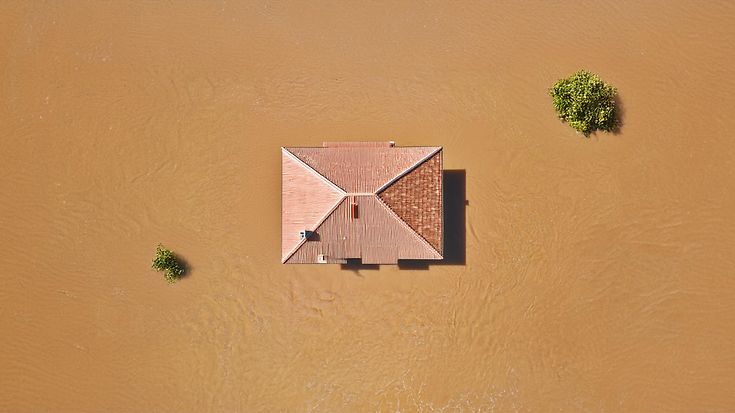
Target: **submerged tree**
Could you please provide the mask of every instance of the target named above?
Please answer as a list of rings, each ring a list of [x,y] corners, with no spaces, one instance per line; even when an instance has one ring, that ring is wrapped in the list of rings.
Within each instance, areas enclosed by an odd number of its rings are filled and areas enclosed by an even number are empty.
[[[613,131],[617,125],[615,102],[616,88],[604,82],[596,75],[585,70],[581,70],[569,77],[556,82],[549,91],[560,119],[587,136],[596,130]]]
[[[157,247],[155,257],[152,262],[152,268],[158,271],[164,271],[164,278],[170,283],[174,283],[183,275],[185,271],[184,267],[176,255],[171,250],[167,249],[160,244]]]

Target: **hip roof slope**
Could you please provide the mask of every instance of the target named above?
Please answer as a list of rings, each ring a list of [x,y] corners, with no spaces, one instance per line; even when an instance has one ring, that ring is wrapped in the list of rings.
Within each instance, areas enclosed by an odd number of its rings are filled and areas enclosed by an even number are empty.
[[[288,151],[347,193],[375,193],[392,180],[401,175],[428,156],[440,149],[436,147],[329,147],[325,148],[287,148]]]
[[[397,215],[439,252],[443,251],[442,238],[443,204],[442,199],[442,155],[440,151],[408,173],[397,180],[377,195]]]

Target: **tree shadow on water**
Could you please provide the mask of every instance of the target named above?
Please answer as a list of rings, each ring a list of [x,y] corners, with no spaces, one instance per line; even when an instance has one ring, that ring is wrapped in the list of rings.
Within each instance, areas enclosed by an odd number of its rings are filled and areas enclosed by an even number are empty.
[[[615,124],[611,132],[614,135],[619,135],[622,131],[624,115],[625,115],[625,109],[621,99],[619,95],[615,95],[614,99],[615,105]]]
[[[176,258],[176,259],[183,271],[181,275],[177,277],[177,280],[181,280],[188,277],[192,271],[192,267],[190,263],[185,259],[179,255],[177,253]]]

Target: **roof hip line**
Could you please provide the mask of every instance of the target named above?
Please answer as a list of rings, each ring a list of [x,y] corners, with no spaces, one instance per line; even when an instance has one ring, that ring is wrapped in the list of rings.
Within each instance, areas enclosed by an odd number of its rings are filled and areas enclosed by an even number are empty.
[[[320,219],[313,227],[312,230],[315,230],[321,226],[324,222],[345,200],[346,196],[342,196]],[[301,247],[307,240],[307,238],[303,238],[286,256],[282,258],[282,263],[286,263]]]
[[[401,224],[406,228],[419,240],[423,243],[440,257],[443,258],[443,254],[439,253],[426,239],[417,232],[394,211],[376,194],[375,197],[382,206],[384,208],[389,211],[392,215],[396,217]]]
[[[328,179],[323,175],[321,174],[308,164],[300,159],[295,155],[289,151],[285,147],[281,147],[283,153],[293,160],[304,166],[306,169],[338,191],[344,196],[348,193],[333,182]]]
[[[435,155],[444,148],[438,147],[409,167],[375,191],[374,194],[377,195],[384,191],[394,183],[415,169],[423,163]],[[402,223],[404,221],[401,219]]]

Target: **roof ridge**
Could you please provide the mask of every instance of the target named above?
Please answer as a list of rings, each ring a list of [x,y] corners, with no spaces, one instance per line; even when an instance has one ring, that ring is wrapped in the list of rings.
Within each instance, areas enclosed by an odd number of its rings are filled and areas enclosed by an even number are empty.
[[[413,164],[383,185],[374,192],[376,196],[382,192],[386,190],[400,179],[408,174],[430,159],[443,149],[443,147],[434,147],[435,149],[427,155],[420,159],[415,163]]]
[[[316,231],[335,211],[344,201],[347,197],[347,195],[343,195],[320,219],[313,227],[313,231]],[[303,238],[283,259],[282,257],[282,263],[286,263],[303,245],[307,240],[307,238]]]
[[[290,151],[285,147],[281,147],[282,151],[286,154],[291,158],[304,166],[308,170],[326,182],[335,189],[339,191],[343,196],[347,194],[347,192],[336,184],[317,171],[310,165],[301,159]]]
[[[374,198],[391,214],[397,218],[399,222],[413,234],[419,240],[427,246],[440,257],[443,259],[444,258],[443,254],[439,253],[424,237],[415,230],[402,218],[394,211],[376,194],[373,194]]]

